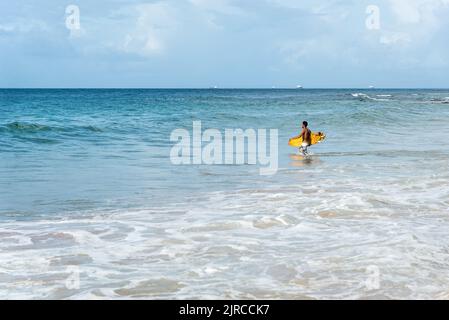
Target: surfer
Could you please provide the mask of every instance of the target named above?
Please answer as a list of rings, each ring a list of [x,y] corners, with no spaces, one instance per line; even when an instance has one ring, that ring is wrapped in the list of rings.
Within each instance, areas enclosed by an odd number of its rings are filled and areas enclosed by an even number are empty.
[[[311,131],[308,127],[308,123],[307,121],[303,121],[302,124],[302,130],[301,134],[294,138],[302,138],[303,143],[302,141],[299,151],[304,155],[308,155],[308,151],[307,149],[311,144]]]
[[[301,134],[297,136],[290,139],[289,140],[288,144],[293,147],[298,148],[299,146],[299,151],[307,158],[309,154],[308,151],[308,147],[315,144],[323,141],[327,136],[322,132],[312,132],[308,127],[308,122],[303,120],[302,125],[302,129]]]

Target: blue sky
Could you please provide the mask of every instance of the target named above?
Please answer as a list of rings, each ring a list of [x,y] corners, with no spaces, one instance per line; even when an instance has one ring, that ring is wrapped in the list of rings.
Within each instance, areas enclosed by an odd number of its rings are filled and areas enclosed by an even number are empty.
[[[305,87],[420,87],[449,87],[449,0],[392,0],[348,1],[253,0],[167,0],[163,1],[87,0],[74,1],[48,0],[39,1],[20,0],[0,2],[0,87],[274,87],[294,87],[299,84]],[[66,27],[67,5],[77,5],[80,11],[80,28],[71,30]],[[379,7],[379,29],[368,28],[365,21],[372,16],[366,11],[369,4]]]

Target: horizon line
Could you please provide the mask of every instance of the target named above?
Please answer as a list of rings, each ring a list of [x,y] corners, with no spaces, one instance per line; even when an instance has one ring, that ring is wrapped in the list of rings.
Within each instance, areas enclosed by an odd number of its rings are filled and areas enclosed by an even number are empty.
[[[300,88],[292,87],[0,87],[0,90],[44,90],[42,89],[51,90],[126,90],[292,90],[296,91],[309,90],[347,90],[351,89],[364,90],[449,90],[449,87],[371,87],[373,88],[367,87],[304,87]]]

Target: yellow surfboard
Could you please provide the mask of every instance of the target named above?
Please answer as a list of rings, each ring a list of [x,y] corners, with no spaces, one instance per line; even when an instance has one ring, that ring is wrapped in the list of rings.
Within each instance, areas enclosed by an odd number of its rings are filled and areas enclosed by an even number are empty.
[[[313,145],[318,143],[324,140],[326,136],[324,133],[320,132],[312,132],[311,135],[311,144]],[[302,137],[298,138],[291,138],[289,141],[289,145],[293,147],[300,147],[303,141]]]

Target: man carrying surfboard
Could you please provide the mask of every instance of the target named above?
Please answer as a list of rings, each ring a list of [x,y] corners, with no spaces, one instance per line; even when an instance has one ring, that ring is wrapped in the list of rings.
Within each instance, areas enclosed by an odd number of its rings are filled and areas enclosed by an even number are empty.
[[[308,122],[303,120],[301,134],[297,136],[290,139],[289,140],[288,144],[293,147],[299,148],[299,151],[305,156],[309,155],[308,151],[308,147],[315,144],[322,142],[327,136],[322,132],[312,132],[308,127]]]
[[[302,142],[300,147],[299,150],[300,151],[304,154],[302,155],[307,155],[308,153],[307,147],[311,145],[311,131],[308,127],[308,123],[307,121],[303,121],[302,124],[302,130],[301,134],[294,138],[302,138]]]

